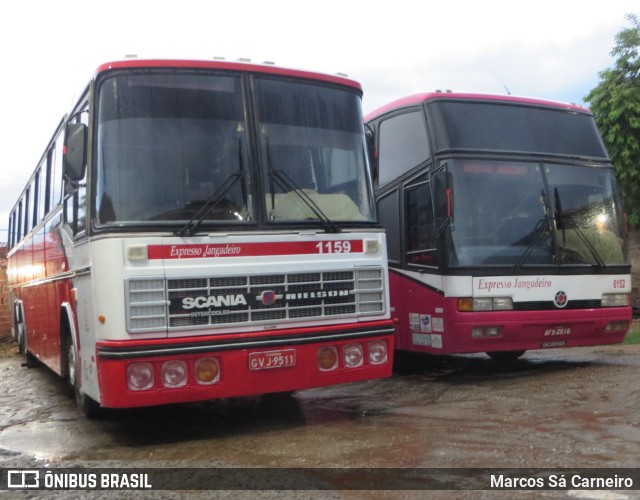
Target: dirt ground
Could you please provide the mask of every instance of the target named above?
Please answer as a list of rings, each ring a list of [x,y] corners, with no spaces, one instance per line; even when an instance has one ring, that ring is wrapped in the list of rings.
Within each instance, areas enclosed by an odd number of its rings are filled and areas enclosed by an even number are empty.
[[[399,356],[395,374],[389,379],[302,391],[287,399],[247,398],[126,411],[109,411],[99,420],[85,420],[61,381],[45,368],[25,369],[13,341],[0,341],[0,467],[119,467],[348,468],[604,468],[618,470],[640,466],[640,394],[637,383],[640,373],[640,345],[531,351],[514,363],[500,366],[483,355],[446,357]],[[347,491],[334,482],[335,491],[322,491],[321,498],[399,498],[576,498],[617,499],[640,498],[639,491],[585,491],[581,490],[521,492],[473,491]],[[272,492],[217,491],[215,497],[318,498],[317,492],[302,491]],[[172,492],[172,498],[201,498],[194,492]],[[169,493],[157,491],[149,498],[165,498]],[[113,493],[102,495],[109,498],[127,498]]]

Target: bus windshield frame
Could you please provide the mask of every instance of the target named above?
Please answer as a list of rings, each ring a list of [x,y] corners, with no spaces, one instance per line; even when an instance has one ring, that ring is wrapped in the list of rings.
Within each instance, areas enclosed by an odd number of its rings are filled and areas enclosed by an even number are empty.
[[[196,229],[209,232],[243,230],[259,227],[315,227],[335,230],[339,226],[376,223],[361,113],[360,96],[357,91],[318,82],[230,72],[146,69],[137,71],[107,72],[96,84],[97,117],[94,153],[96,172],[93,180],[94,204],[92,227],[95,231],[168,230],[181,234],[190,234]]]

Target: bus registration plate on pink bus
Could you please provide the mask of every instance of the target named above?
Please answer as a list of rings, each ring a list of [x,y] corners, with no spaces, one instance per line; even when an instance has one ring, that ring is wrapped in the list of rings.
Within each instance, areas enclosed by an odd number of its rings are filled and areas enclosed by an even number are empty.
[[[285,350],[254,352],[249,355],[249,370],[258,370],[279,368],[295,366],[296,362],[296,353],[295,349],[285,349]]]

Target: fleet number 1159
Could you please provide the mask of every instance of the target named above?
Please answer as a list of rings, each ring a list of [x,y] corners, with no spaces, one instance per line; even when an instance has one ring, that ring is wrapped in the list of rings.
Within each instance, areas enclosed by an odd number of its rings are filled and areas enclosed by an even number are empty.
[[[315,244],[319,254],[347,253],[351,252],[351,241],[327,241]]]

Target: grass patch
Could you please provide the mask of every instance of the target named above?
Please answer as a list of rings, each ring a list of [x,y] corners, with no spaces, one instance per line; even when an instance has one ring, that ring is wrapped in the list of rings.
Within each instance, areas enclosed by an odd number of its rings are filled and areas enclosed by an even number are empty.
[[[636,327],[631,329],[630,329],[626,335],[623,343],[626,344],[636,344],[640,343],[640,330]]]

